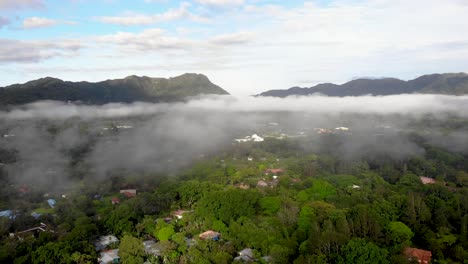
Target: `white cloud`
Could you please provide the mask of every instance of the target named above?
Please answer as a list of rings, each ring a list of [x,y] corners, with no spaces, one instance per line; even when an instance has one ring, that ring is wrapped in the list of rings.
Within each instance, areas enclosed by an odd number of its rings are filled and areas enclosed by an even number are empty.
[[[4,26],[8,25],[10,22],[10,20],[6,17],[4,17],[0,16],[0,29]]]
[[[240,5],[244,4],[245,1],[243,0],[195,0],[195,2],[196,2],[203,5],[220,6],[227,6]]]
[[[11,62],[24,63],[37,62],[56,57],[66,57],[76,55],[77,51],[84,46],[78,41],[74,40],[61,40],[39,41],[23,41],[7,39],[0,39],[0,60],[0,64]]]
[[[190,5],[189,3],[181,3],[179,7],[174,9],[170,9],[165,12],[158,14],[151,15],[134,13],[128,13],[121,16],[110,16],[98,17],[97,19],[103,23],[114,24],[125,26],[144,25],[148,25],[158,23],[185,19],[196,22],[208,22],[210,19],[191,13],[188,9]]]
[[[45,6],[43,0],[0,0],[0,10],[5,10],[26,9],[35,9],[42,8]]]
[[[113,44],[118,46],[126,51],[143,52],[146,54],[156,53],[169,50],[191,51],[195,54],[215,52],[218,48],[224,48],[234,46],[240,46],[254,40],[254,35],[248,32],[237,32],[226,34],[216,35],[203,39],[186,38],[170,36],[165,30],[158,28],[144,30],[139,33],[123,32],[102,36],[97,38],[97,42],[105,44]]]
[[[233,33],[225,34],[215,36],[215,37],[211,38],[210,42],[217,45],[227,46],[230,45],[237,45],[244,44],[248,43],[252,41],[254,37],[251,33],[247,32],[237,32]]]
[[[59,22],[53,19],[52,19],[37,17],[32,17],[24,19],[22,26],[23,29],[32,29],[50,27],[55,25]]]

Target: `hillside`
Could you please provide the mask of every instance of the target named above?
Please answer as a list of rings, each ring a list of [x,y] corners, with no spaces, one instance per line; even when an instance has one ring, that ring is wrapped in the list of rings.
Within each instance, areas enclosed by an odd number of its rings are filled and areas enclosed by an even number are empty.
[[[0,88],[0,105],[15,105],[29,103],[41,100],[74,101],[79,101],[89,104],[102,104],[116,102],[125,102],[144,101],[149,102],[172,101],[177,101],[189,96],[194,96],[202,94],[228,94],[225,90],[214,84],[205,76],[201,74],[193,74],[188,73],[172,78],[152,78],[144,76],[140,77],[132,75],[122,79],[108,80],[94,83],[88,82],[71,82],[49,77],[39,79],[22,84],[16,84],[6,87]]]
[[[324,94],[330,96],[358,96],[370,94],[375,95],[389,95],[409,93],[420,93],[443,94],[459,95],[468,94],[468,75],[464,73],[449,73],[445,74],[439,74],[425,75],[409,81],[404,81],[393,78],[371,79],[358,79],[339,85],[328,83],[319,84],[309,88],[294,87],[286,90],[269,90],[258,95],[261,96],[286,97],[292,95],[307,95],[317,93]]]

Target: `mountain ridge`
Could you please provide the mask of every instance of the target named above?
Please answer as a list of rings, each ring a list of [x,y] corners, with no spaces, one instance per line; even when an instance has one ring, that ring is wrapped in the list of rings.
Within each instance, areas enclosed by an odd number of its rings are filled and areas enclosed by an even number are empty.
[[[140,76],[132,75],[119,79],[110,79],[98,82],[92,82],[82,81],[76,82],[66,81],[52,77],[46,77],[34,80],[21,84],[15,84],[3,87],[0,87],[0,105],[17,105],[30,103],[41,100],[52,100],[68,102],[71,101],[78,101],[88,104],[103,104],[117,102],[121,102],[128,103],[137,101],[152,102],[165,102],[178,101],[182,100],[186,97],[195,96],[203,94],[230,94],[217,85],[213,84],[204,74],[186,73],[178,76],[167,78],[154,78],[146,76]]]
[[[286,97],[293,95],[308,95],[318,93],[330,96],[359,96],[371,94],[374,95],[390,95],[410,93],[427,93],[440,94],[459,95],[468,94],[468,74],[464,73],[444,73],[442,74],[435,74],[423,75],[412,80],[406,81],[391,77],[377,79],[363,78],[352,80],[342,84],[323,83],[307,88],[295,86],[288,89],[270,90],[259,94],[256,96]]]

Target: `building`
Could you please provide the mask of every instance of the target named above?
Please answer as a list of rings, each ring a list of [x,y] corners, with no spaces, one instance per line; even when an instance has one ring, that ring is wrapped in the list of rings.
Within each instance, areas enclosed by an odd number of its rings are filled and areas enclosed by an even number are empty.
[[[265,183],[267,182],[260,180],[262,181],[258,181],[257,183],[257,187],[268,187],[268,183]]]
[[[254,255],[252,249],[248,248],[246,248],[239,252],[238,251],[239,256],[235,257],[234,260],[235,261],[250,262],[255,260],[254,257]]]
[[[415,260],[422,264],[429,264],[431,260],[432,255],[431,251],[421,250],[423,249],[411,248],[405,248],[404,250],[404,254],[407,258],[408,256],[408,260]]]
[[[199,235],[199,238],[203,240],[211,239],[215,241],[218,241],[220,239],[221,235],[219,232],[216,232],[212,230],[209,230],[204,232]]]
[[[159,244],[158,244],[153,240],[145,240],[147,241],[143,241],[143,243],[144,249],[146,254],[151,255],[157,256],[161,256],[161,248]]]
[[[101,251],[109,247],[112,244],[117,243],[120,241],[113,235],[109,235],[105,236],[102,236],[100,237],[93,243],[95,246],[96,251]]]
[[[178,211],[174,211],[172,215],[178,219],[182,219],[183,218],[183,214],[188,212],[190,211],[184,210],[176,210]]]
[[[52,199],[48,199],[47,201],[48,205],[52,208],[54,208],[56,204],[56,200]]]
[[[285,170],[278,168],[280,169],[267,169],[265,172],[266,175],[272,174],[273,175],[279,175],[285,172],[283,171]]]
[[[99,264],[118,263],[120,262],[120,258],[118,254],[119,253],[119,249],[115,249],[111,250],[107,250],[102,252],[100,252],[98,260]]]
[[[120,204],[120,199],[116,197],[112,197],[114,198],[111,198],[111,202],[113,205]]]
[[[423,176],[421,176],[419,177],[421,181],[424,185],[429,184],[434,184],[436,183],[435,179]]]
[[[54,232],[49,226],[44,223],[41,222],[39,226],[31,228],[15,233],[10,233],[10,237],[16,237],[20,239],[22,239],[29,236],[33,236],[38,234],[40,232]]]
[[[137,194],[137,190],[135,189],[122,189],[124,190],[120,190],[120,193],[124,195],[128,198],[131,198],[136,196]]]

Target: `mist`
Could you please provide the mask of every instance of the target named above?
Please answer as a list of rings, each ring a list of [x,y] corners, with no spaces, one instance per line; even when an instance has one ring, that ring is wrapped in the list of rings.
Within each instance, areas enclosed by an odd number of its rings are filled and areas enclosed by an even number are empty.
[[[279,98],[259,97],[206,96],[190,98],[186,102],[153,104],[149,103],[109,104],[100,106],[46,101],[20,106],[0,112],[0,149],[15,153],[15,162],[0,161],[11,179],[18,183],[33,183],[39,186],[64,186],[73,184],[71,167],[80,168],[89,179],[104,180],[117,171],[151,172],[175,174],[201,157],[218,153],[237,145],[234,139],[256,134],[265,137],[288,137],[300,140],[302,148],[309,152],[323,151],[332,140],[336,147],[332,153],[346,159],[357,159],[374,155],[400,160],[424,153],[424,149],[409,139],[408,135],[417,132],[431,144],[460,153],[468,154],[466,133],[468,113],[468,96],[413,95],[344,97],[315,96]],[[462,125],[446,130],[446,123],[453,119],[463,119]],[[435,123],[445,124],[426,131],[423,127]],[[330,135],[319,135],[320,129],[331,131]],[[337,131],[337,127],[347,127],[347,131]],[[254,144],[269,144],[265,141]]]

